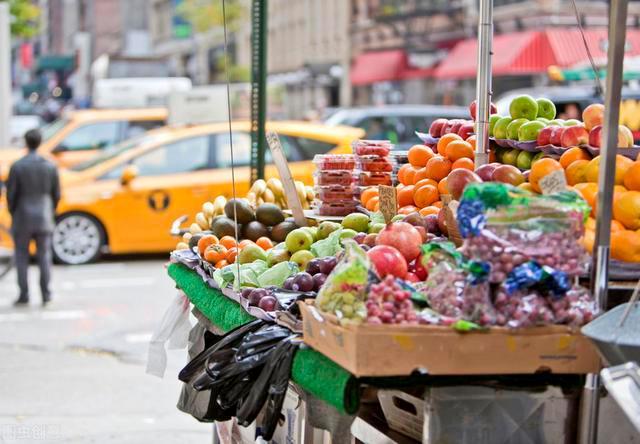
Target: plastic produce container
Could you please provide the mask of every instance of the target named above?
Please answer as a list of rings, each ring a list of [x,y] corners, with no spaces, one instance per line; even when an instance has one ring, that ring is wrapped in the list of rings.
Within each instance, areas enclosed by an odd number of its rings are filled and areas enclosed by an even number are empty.
[[[371,155],[381,157],[387,157],[393,148],[393,145],[387,140],[360,140],[353,143],[352,146],[354,154],[361,156],[369,156]]]
[[[319,216],[333,216],[342,217],[357,211],[358,202],[354,200],[350,201],[332,203],[317,201],[314,202],[314,206]]]
[[[354,174],[353,170],[326,170],[324,171],[317,171],[314,174],[314,184],[317,186],[337,185],[346,186],[350,186],[354,181]]]
[[[318,170],[322,171],[327,170],[353,170],[355,166],[355,157],[351,154],[330,154],[328,155],[315,155],[313,161],[316,166]]]
[[[333,185],[323,186],[315,187],[315,192],[318,199],[325,203],[332,203],[336,202],[339,203],[351,201],[357,193],[357,189],[351,186]]]
[[[356,180],[359,186],[367,186],[386,185],[390,186],[393,185],[393,174],[390,172],[378,172],[360,171],[356,171]]]
[[[370,156],[357,156],[357,167],[363,171],[374,172],[393,172],[394,163],[391,159],[377,156]]]

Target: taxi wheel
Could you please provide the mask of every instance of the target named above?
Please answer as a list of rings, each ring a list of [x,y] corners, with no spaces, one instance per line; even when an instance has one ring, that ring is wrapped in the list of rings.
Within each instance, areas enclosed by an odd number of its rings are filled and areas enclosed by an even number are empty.
[[[105,236],[103,228],[98,221],[89,215],[76,213],[72,213],[63,216],[57,220],[53,235],[53,254],[56,261],[63,264],[72,265],[77,265],[86,264],[94,261],[100,256],[102,247],[105,243]]]

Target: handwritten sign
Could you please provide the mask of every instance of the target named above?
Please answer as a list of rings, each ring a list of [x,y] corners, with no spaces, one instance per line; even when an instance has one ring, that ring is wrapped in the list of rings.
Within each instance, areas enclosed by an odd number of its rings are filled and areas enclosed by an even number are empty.
[[[542,194],[547,195],[558,193],[567,190],[567,184],[565,175],[564,170],[556,170],[542,178],[539,182],[539,185],[542,191]]]
[[[381,185],[377,188],[379,189],[379,196],[380,212],[382,213],[386,223],[390,223],[393,218],[397,213],[397,200],[396,189],[392,186],[387,186]]]
[[[301,227],[308,226],[305,218],[302,205],[299,199],[293,178],[289,168],[287,160],[280,141],[276,133],[269,131],[266,135],[267,142],[272,153],[273,160],[279,173],[284,189],[286,198],[296,224]]]

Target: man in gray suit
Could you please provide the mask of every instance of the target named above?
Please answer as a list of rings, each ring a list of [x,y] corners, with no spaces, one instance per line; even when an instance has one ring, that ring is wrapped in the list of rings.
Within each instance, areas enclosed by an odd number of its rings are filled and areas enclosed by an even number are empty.
[[[20,294],[15,306],[27,305],[29,301],[29,295],[27,274],[29,262],[29,245],[31,240],[35,240],[37,251],[37,261],[40,271],[40,284],[43,306],[50,302],[51,294],[49,286],[52,260],[52,234],[54,227],[55,210],[60,198],[60,191],[58,171],[54,164],[36,153],[37,149],[41,142],[41,133],[36,130],[30,130],[25,135],[25,140],[29,153],[12,165],[7,183],[7,197],[9,209],[12,217],[12,231],[15,247],[15,256]]]

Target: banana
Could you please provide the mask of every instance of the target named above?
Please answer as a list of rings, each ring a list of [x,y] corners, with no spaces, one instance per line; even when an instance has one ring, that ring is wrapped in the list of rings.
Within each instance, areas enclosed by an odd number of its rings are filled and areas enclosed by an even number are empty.
[[[252,192],[259,196],[262,194],[267,187],[267,183],[264,180],[260,179],[253,184],[250,190],[250,192]]]
[[[189,249],[189,245],[188,244],[184,242],[181,242],[176,245],[176,250],[187,250]]]
[[[286,209],[287,207],[287,203],[285,198],[283,196],[276,198],[276,205],[282,209]]]
[[[311,201],[313,201],[315,197],[315,193],[313,187],[309,186],[305,186],[306,196],[306,200],[310,202]]]
[[[271,178],[267,183],[268,188],[271,190],[276,197],[283,196],[284,196],[284,188],[282,183],[279,179],[275,178]]]
[[[202,207],[202,210],[207,219],[209,219],[213,217],[214,216],[215,208],[213,203],[209,202],[205,202]]]
[[[227,200],[224,196],[218,196],[215,200],[213,206],[214,204],[214,216],[223,215],[224,213],[224,208],[226,204]]]
[[[192,234],[189,232],[183,234],[182,240],[187,243],[189,242],[192,237]]]
[[[201,212],[196,214],[195,220],[196,224],[203,230],[207,230],[208,229],[210,225],[207,220],[207,217]]]
[[[191,226],[190,225],[189,231],[191,234],[195,234],[199,233],[203,231],[198,224],[194,222]]]
[[[249,192],[246,197],[249,204],[250,205],[254,207],[256,206],[257,202],[257,197],[255,193],[251,192]]]
[[[270,203],[274,203],[275,201],[275,197],[274,193],[271,189],[267,188],[263,193],[261,197],[262,197],[264,201]]]
[[[305,187],[303,183],[298,181],[295,181],[295,185],[298,196],[301,202],[307,201],[306,200],[306,192]]]
[[[264,199],[262,197],[258,197],[256,202],[257,206],[262,205],[264,203]]]

